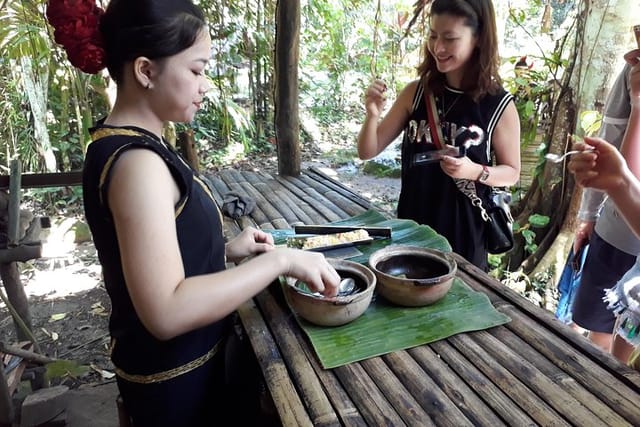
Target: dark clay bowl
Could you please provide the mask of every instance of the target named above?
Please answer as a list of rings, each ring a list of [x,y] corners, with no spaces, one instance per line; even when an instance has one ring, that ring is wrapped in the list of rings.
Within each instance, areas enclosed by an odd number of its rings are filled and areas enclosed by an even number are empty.
[[[285,277],[285,282],[283,289],[287,302],[293,311],[306,320],[319,326],[337,326],[351,322],[364,313],[370,304],[376,284],[376,277],[370,269],[363,265],[352,261],[328,258],[327,260],[336,270],[342,279],[350,277],[354,279],[357,291],[350,295],[328,298],[313,293],[307,289],[305,285],[298,282],[295,278]]]
[[[372,254],[369,259],[369,264],[378,279],[377,292],[393,303],[404,306],[423,306],[432,304],[444,297],[451,287],[457,270],[457,264],[448,254],[441,251],[416,246],[400,245],[391,245],[377,251]]]

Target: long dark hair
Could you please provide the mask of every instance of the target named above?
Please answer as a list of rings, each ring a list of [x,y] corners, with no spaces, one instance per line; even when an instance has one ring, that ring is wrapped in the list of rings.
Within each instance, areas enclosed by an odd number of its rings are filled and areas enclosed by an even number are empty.
[[[111,77],[118,83],[122,82],[124,64],[141,56],[151,59],[160,59],[174,55],[192,46],[200,33],[206,25],[204,15],[200,8],[188,0],[111,0],[100,23],[100,31],[103,37],[106,54],[106,64]]]
[[[498,73],[499,61],[497,33],[494,8],[491,0],[434,0],[431,5],[429,16],[445,14],[464,18],[465,25],[471,28],[473,34],[478,38],[478,43],[467,64],[467,68],[463,77],[461,89],[465,90],[476,101],[487,93],[494,94],[503,83]],[[424,47],[425,59],[418,67],[419,75],[433,93],[441,93],[446,82],[446,76],[437,70],[436,62],[429,49],[427,40]]]

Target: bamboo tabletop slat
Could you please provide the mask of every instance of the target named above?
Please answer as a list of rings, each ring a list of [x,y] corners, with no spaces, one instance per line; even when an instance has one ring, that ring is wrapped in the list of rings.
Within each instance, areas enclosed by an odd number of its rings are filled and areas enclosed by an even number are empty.
[[[459,334],[440,341],[329,369],[322,368],[308,339],[284,301],[279,284],[274,284],[238,310],[283,425],[350,426],[465,426],[601,425],[622,426],[640,425],[640,375],[592,345],[583,337],[556,320],[552,314],[536,306],[475,267],[458,255],[453,255],[459,266],[457,276],[473,289],[486,295],[495,308],[513,319],[506,324],[485,330]],[[297,177],[280,177],[257,172],[223,171],[212,182],[215,199],[221,201],[228,191],[237,191],[255,198],[258,205],[251,215],[234,220],[225,217],[225,236],[230,237],[251,225],[268,229],[289,228],[301,224],[323,224],[357,215],[373,207],[368,201],[318,170],[310,170]]]

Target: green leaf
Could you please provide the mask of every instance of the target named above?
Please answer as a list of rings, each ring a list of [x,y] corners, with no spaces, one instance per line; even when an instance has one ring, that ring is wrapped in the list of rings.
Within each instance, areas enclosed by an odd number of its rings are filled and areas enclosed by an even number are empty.
[[[453,286],[444,298],[433,305],[422,307],[402,307],[391,304],[382,297],[374,294],[374,300],[364,314],[349,324],[336,327],[322,327],[311,324],[296,316],[297,321],[308,336],[323,367],[327,369],[395,351],[440,340],[459,333],[484,329],[509,322],[510,318],[494,309],[486,295],[473,291],[459,279],[455,279]]]
[[[46,365],[46,376],[48,379],[59,378],[63,378],[69,376],[76,378],[81,377],[89,371],[89,367],[79,364],[73,361],[65,360],[57,360],[59,361],[52,362]]]
[[[529,229],[526,229],[521,231],[521,233],[524,238],[526,243],[529,244],[533,243],[535,240],[536,233]]]
[[[431,306],[419,307],[402,307],[392,304],[375,293],[372,303],[363,315],[349,324],[336,327],[322,327],[313,325],[296,316],[297,321],[308,336],[323,367],[328,369],[356,361],[439,340],[458,333],[484,329],[511,321],[509,317],[495,310],[486,295],[472,290],[461,279],[456,279],[451,289],[444,298]],[[392,238],[373,242],[369,245],[359,245],[358,249],[364,254],[349,259],[354,261],[366,264],[371,253],[390,244],[411,244],[446,251],[452,250],[447,241],[428,226],[418,224],[413,221],[397,219],[387,220],[376,211],[368,211],[363,214],[346,220],[330,223],[334,225],[355,225],[388,226],[392,227]],[[269,230],[277,241],[293,234],[291,230]]]
[[[532,227],[538,227],[538,228],[547,226],[549,224],[550,218],[547,216],[538,214],[534,214],[529,216],[528,220]]]

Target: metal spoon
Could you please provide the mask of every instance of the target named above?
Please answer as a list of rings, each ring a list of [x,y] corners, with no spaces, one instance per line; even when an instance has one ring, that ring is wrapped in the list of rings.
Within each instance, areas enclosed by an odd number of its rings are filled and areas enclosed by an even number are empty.
[[[582,150],[572,150],[567,152],[562,155],[555,154],[553,153],[549,153],[545,155],[545,159],[549,160],[554,163],[558,163],[564,160],[567,156],[583,152],[590,152],[594,150],[593,148],[588,148],[590,149]]]
[[[354,279],[350,278],[343,278],[339,284],[339,288],[338,293],[339,296],[349,295],[353,293],[356,289],[356,287]]]
[[[350,278],[344,278],[339,282],[338,292],[337,296],[347,296],[353,294],[357,291],[356,286],[354,279]],[[318,292],[313,292],[307,289],[304,289],[297,285],[293,285],[294,288],[301,291],[314,296],[322,298],[326,298],[324,295]]]

